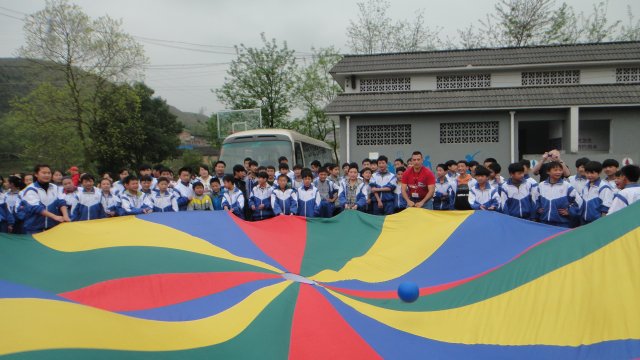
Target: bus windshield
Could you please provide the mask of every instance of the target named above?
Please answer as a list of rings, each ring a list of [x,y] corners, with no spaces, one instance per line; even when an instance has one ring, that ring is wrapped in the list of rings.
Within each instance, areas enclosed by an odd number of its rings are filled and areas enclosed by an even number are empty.
[[[283,155],[289,159],[293,159],[292,154],[292,142],[283,140],[273,140],[271,141],[258,141],[230,143],[223,144],[221,150],[220,159],[224,161],[230,169],[234,164],[243,164],[244,159],[248,157],[256,161],[262,166],[272,165],[278,168],[278,158]]]

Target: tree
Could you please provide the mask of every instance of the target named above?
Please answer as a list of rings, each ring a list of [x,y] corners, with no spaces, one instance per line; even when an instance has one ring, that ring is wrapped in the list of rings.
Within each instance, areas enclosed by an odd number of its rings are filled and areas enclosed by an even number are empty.
[[[593,5],[593,13],[586,17],[582,14],[582,27],[584,36],[586,41],[589,42],[597,43],[608,40],[616,40],[615,35],[616,31],[621,24],[620,20],[613,22],[615,23],[610,24],[607,16],[608,1],[606,2],[602,2]]]
[[[223,86],[215,91],[219,100],[232,109],[240,109],[261,108],[263,122],[263,126],[268,128],[281,127],[285,124],[286,118],[294,104],[294,95],[297,67],[295,60],[294,51],[288,48],[285,41],[280,47],[274,39],[268,41],[262,32],[261,37],[263,44],[261,48],[246,47],[243,43],[235,47],[237,56],[231,63]]]
[[[91,122],[90,127],[91,133],[97,135],[93,138],[92,149],[92,156],[97,163],[97,168],[100,173],[107,171],[116,171],[121,168],[130,166],[134,164],[138,164],[137,159],[140,154],[144,154],[147,150],[142,145],[146,135],[143,124],[140,118],[140,99],[134,90],[127,85],[113,85],[101,92],[98,98],[98,116],[96,121]]]
[[[640,40],[640,19],[636,20],[630,6],[627,6],[627,24],[621,24],[620,31],[619,40],[624,41],[636,41]]]
[[[73,114],[70,110],[71,99],[68,92],[63,89],[55,87],[48,83],[43,83],[26,96],[12,101],[12,111],[3,125],[3,142],[12,143],[13,147],[12,153],[19,156],[23,163],[31,165],[35,163],[47,163],[55,168],[64,169],[71,165],[78,165],[84,158],[80,139],[72,126],[73,120]]]
[[[459,44],[462,48],[482,47],[517,46],[559,44],[570,44],[582,42],[595,42],[640,39],[640,21],[635,22],[629,7],[629,24],[624,26],[620,20],[611,22],[607,15],[608,2],[600,2],[593,5],[593,11],[589,14],[582,13],[576,14],[573,8],[564,3],[557,6],[556,0],[501,0],[495,7],[494,12],[486,15],[485,19],[479,21],[480,26],[476,29],[472,26],[458,32]]]
[[[111,85],[100,94],[97,120],[91,123],[91,131],[93,143],[92,150],[93,157],[97,162],[99,171],[115,171],[120,168],[149,163],[159,163],[167,159],[179,155],[178,149],[179,141],[177,136],[182,130],[182,125],[177,122],[175,115],[171,114],[165,100],[158,97],[153,97],[154,91],[142,83],[131,85]]]
[[[143,150],[135,154],[135,160],[138,165],[146,162],[151,163],[160,163],[166,159],[179,155],[178,148],[180,142],[178,136],[183,129],[183,125],[177,121],[177,117],[171,113],[169,107],[164,99],[157,97],[153,97],[154,91],[143,83],[135,83],[133,89],[140,101],[140,119],[144,136],[141,140],[140,145]]]
[[[45,60],[37,63],[63,74],[66,89],[69,93],[71,101],[72,120],[84,154],[90,154],[90,141],[87,135],[90,121],[98,121],[97,116],[102,113],[98,108],[98,103],[109,82],[120,82],[136,75],[147,61],[143,47],[121,29],[121,22],[106,16],[94,19],[85,14],[79,6],[69,3],[65,0],[47,0],[45,8],[26,17],[24,26],[25,44],[19,51],[20,55],[27,58]],[[88,166],[91,160],[85,156],[84,165]]]
[[[309,65],[301,68],[296,93],[298,101],[298,106],[306,112],[302,119],[298,119],[291,123],[292,128],[302,133],[320,140],[325,141],[328,135],[333,132],[336,139],[336,129],[335,122],[324,112],[324,107],[330,103],[342,90],[335,82],[329,73],[331,69],[342,57],[335,48],[331,47],[317,50],[312,49],[313,53],[311,61]],[[334,141],[334,152],[336,149],[336,144]]]
[[[424,25],[424,12],[420,9],[413,21],[405,20],[393,21],[387,14],[390,4],[385,0],[368,0],[364,2],[358,2],[358,21],[350,20],[350,24],[347,29],[348,45],[353,53],[360,54],[365,54],[427,50],[436,48],[439,44],[438,31],[430,29]]]
[[[492,45],[503,46],[524,46],[539,43],[553,22],[552,16],[555,0],[502,0],[495,5],[495,13],[486,16],[486,20],[481,21],[482,26],[481,31]]]

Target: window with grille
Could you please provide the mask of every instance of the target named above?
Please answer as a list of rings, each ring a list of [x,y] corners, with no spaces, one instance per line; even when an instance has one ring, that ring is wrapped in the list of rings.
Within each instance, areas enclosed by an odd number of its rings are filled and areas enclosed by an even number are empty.
[[[559,85],[565,85],[580,84],[580,70],[561,70],[559,71],[550,71],[528,72],[522,72],[521,77],[522,86],[536,86]]]
[[[457,89],[480,88],[487,88],[491,87],[491,74],[470,74],[468,75],[457,75],[437,76],[437,89]]]
[[[499,121],[488,121],[486,122],[452,122],[440,123],[440,144],[454,144],[477,143],[495,143],[499,142]]]
[[[358,125],[356,128],[356,144],[359,146],[387,145],[411,144],[411,124],[400,124],[396,125]]]
[[[637,67],[633,68],[616,68],[616,82],[621,83],[635,83],[640,82],[640,68]]]
[[[407,91],[411,90],[411,78],[406,77],[404,78],[384,78],[362,79],[360,81],[360,92],[382,92],[403,91]]]

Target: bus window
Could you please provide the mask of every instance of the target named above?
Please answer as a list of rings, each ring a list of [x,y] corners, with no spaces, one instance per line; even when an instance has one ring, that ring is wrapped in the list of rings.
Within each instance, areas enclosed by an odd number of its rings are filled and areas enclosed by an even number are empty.
[[[292,147],[290,141],[280,140],[270,140],[266,141],[256,141],[248,142],[226,143],[222,145],[220,159],[226,162],[228,167],[238,164],[243,164],[244,158],[249,157],[256,161],[261,165],[267,166],[270,165],[278,167],[278,157],[283,156],[291,158]]]
[[[307,167],[311,162],[315,160],[319,160],[323,164],[334,162],[332,150],[322,147],[303,142],[302,143],[302,148],[304,152],[304,157],[306,161]]]
[[[300,164],[298,165],[304,166],[304,163],[302,153],[302,149],[300,143],[301,142],[295,142],[295,163],[292,165]]]

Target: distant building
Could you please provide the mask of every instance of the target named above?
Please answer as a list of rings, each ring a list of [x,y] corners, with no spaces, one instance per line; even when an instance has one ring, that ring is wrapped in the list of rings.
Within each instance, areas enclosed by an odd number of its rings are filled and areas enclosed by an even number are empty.
[[[331,70],[331,74],[345,91],[326,107],[327,114],[340,118],[340,161],[358,161],[374,153],[407,159],[415,149],[421,150],[434,164],[449,159],[483,159],[490,156],[505,164],[522,158],[537,159],[543,152],[553,148],[560,149],[571,166],[576,157],[586,156],[596,160],[630,158],[640,163],[640,42],[610,43],[438,51],[369,55],[347,55]]]
[[[214,162],[218,160],[220,154],[220,150],[212,147],[209,143],[205,137],[192,135],[190,131],[184,130],[178,135],[180,140],[180,144],[177,149],[184,150],[192,150],[198,153],[202,156],[202,163],[210,163]]]

